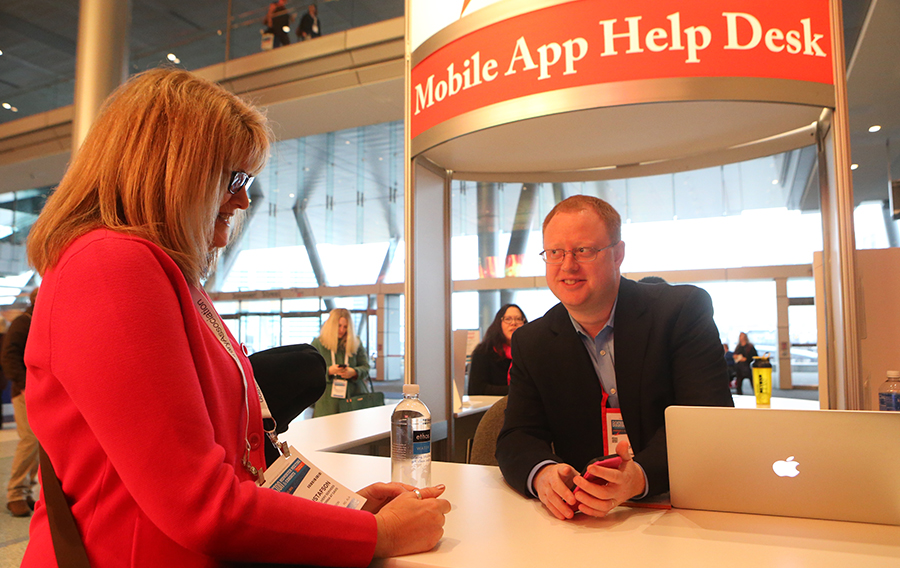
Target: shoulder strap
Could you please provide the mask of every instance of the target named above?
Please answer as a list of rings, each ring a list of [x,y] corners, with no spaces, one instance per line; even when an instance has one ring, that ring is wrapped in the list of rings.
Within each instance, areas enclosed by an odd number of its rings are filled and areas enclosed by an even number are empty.
[[[68,503],[63,493],[58,479],[49,457],[41,446],[39,451],[42,487],[55,554],[59,568],[90,568],[87,555]]]

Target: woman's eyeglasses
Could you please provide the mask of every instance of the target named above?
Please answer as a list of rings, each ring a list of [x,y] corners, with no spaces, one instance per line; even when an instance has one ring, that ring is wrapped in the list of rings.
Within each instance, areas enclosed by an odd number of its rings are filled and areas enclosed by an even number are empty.
[[[518,324],[524,324],[526,320],[522,317],[512,316],[506,316],[501,318],[502,322],[509,324],[517,323]]]
[[[255,178],[254,176],[251,176],[245,172],[237,171],[233,171],[231,174],[231,178],[228,187],[228,193],[234,195],[243,189],[248,190]]]

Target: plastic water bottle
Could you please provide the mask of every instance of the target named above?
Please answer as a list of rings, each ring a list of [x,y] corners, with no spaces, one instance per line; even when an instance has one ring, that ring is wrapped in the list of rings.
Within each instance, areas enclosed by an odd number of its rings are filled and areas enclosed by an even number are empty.
[[[431,482],[431,415],[429,409],[418,397],[419,384],[403,384],[404,398],[396,407],[391,416],[391,481],[409,484],[420,488],[430,486]]]
[[[879,410],[884,411],[900,411],[900,371],[887,371],[887,379],[879,389],[878,400],[879,398]]]

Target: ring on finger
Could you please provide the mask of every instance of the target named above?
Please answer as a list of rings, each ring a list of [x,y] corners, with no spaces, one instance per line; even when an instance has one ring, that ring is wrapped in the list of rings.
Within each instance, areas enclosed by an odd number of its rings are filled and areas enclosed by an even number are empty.
[[[416,495],[417,500],[421,500],[422,499],[422,495],[420,490],[417,488],[413,489],[413,490]]]

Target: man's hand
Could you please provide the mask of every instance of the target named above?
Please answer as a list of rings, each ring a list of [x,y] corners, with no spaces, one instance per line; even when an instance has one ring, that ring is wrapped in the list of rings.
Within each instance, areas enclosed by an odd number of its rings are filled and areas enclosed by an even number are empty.
[[[577,501],[577,509],[588,516],[603,517],[623,502],[643,493],[645,482],[642,470],[633,460],[633,455],[630,445],[624,440],[617,445],[616,452],[622,459],[621,465],[616,469],[605,468],[598,465],[589,465],[588,472],[598,478],[606,480],[607,484],[601,484],[589,481],[579,475],[574,477],[574,484],[583,490],[578,492],[574,497]]]
[[[578,472],[568,464],[561,463],[547,465],[540,469],[535,476],[533,481],[535,492],[540,500],[555,517],[561,520],[570,519],[574,516],[575,508],[578,504],[572,491],[574,478],[578,476]]]

